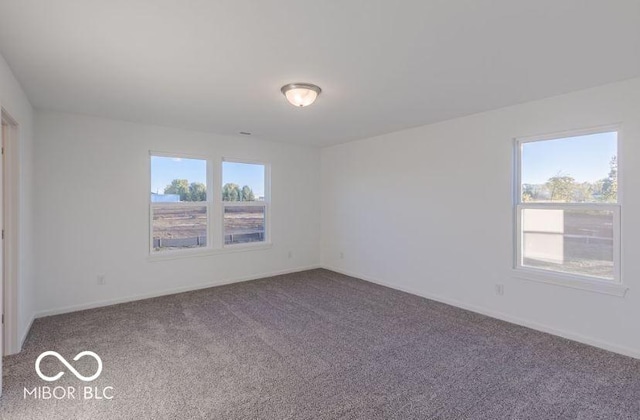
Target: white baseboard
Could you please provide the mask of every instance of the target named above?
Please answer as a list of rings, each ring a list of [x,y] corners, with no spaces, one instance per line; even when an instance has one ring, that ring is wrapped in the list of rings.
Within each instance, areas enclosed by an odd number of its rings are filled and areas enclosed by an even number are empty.
[[[565,338],[571,340],[620,354],[638,359],[640,359],[640,351],[630,348],[613,344],[596,339],[535,322],[476,305],[469,304],[453,299],[436,295],[430,295],[414,289],[402,287],[374,278],[327,265],[323,265],[322,268],[384,286],[460,308],[484,315],[504,321]]]
[[[469,304],[453,299],[441,296],[429,294],[410,288],[402,287],[374,278],[327,265],[313,265],[225,280],[221,281],[170,289],[149,293],[93,302],[41,311],[36,314],[23,334],[20,342],[22,347],[35,318],[74,312],[89,309],[179,293],[219,286],[286,274],[314,269],[322,268],[391,288],[467,310],[515,324],[575,341],[634,358],[640,359],[640,351],[630,348],[613,344],[596,339],[535,322],[484,307]]]
[[[10,354],[16,354],[22,351],[23,347],[24,347],[24,343],[29,333],[36,318],[36,315],[32,315],[32,316],[29,323],[27,327],[23,333],[21,338],[20,339],[19,344],[19,348],[13,350],[17,350],[15,352]]]
[[[142,294],[91,302],[89,303],[69,306],[50,309],[41,311],[36,314],[35,318],[39,318],[49,316],[108,306],[123,303],[151,298],[169,295],[208,288],[264,278],[315,269],[322,267],[318,264],[309,266],[299,267],[284,270],[247,276],[219,281],[163,290]]]

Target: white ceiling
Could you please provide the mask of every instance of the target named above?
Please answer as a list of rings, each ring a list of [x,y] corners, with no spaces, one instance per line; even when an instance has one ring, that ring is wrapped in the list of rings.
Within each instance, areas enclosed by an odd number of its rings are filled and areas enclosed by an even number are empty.
[[[603,84],[640,75],[640,0],[303,0],[0,0],[0,52],[11,66],[35,107],[234,135],[249,130],[255,138],[319,145],[330,145]],[[288,104],[278,89],[289,82],[309,82],[321,85],[323,93],[312,107],[297,109]]]

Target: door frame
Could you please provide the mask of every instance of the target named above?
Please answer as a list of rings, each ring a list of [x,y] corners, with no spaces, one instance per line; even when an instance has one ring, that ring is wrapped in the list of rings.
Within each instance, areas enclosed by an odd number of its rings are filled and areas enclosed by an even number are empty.
[[[19,353],[22,348],[23,337],[19,337],[18,323],[19,287],[18,279],[19,271],[19,201],[20,197],[19,190],[19,124],[5,109],[0,106],[2,124],[7,126],[2,139],[3,177],[2,193],[3,217],[2,225],[4,229],[3,256],[3,298],[1,303],[4,316],[2,354],[6,355]]]

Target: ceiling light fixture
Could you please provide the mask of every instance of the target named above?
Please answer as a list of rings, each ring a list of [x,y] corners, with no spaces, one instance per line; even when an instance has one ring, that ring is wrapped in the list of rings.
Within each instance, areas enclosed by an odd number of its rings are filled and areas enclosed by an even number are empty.
[[[286,99],[293,105],[297,107],[304,107],[312,104],[321,92],[321,88],[313,84],[305,83],[292,83],[286,85],[281,88],[281,92],[285,95]]]

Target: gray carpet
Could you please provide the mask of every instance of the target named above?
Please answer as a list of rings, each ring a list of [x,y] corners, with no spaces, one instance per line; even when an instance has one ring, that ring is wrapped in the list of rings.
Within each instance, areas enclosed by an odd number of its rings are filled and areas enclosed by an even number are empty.
[[[255,418],[280,419],[636,419],[640,418],[640,361],[635,360],[324,270],[316,270],[40,319],[35,322],[22,354],[6,357],[0,413],[6,419],[251,419]],[[42,385],[79,387],[84,385],[55,358],[46,357],[41,365],[44,374],[67,373],[55,383],[45,383],[34,373],[34,361],[45,350],[56,350],[86,377],[95,372],[95,363],[88,357],[73,363],[72,358],[82,350],[92,350],[103,358],[103,374],[89,385],[96,387],[114,386],[113,400],[24,400],[23,389]]]

